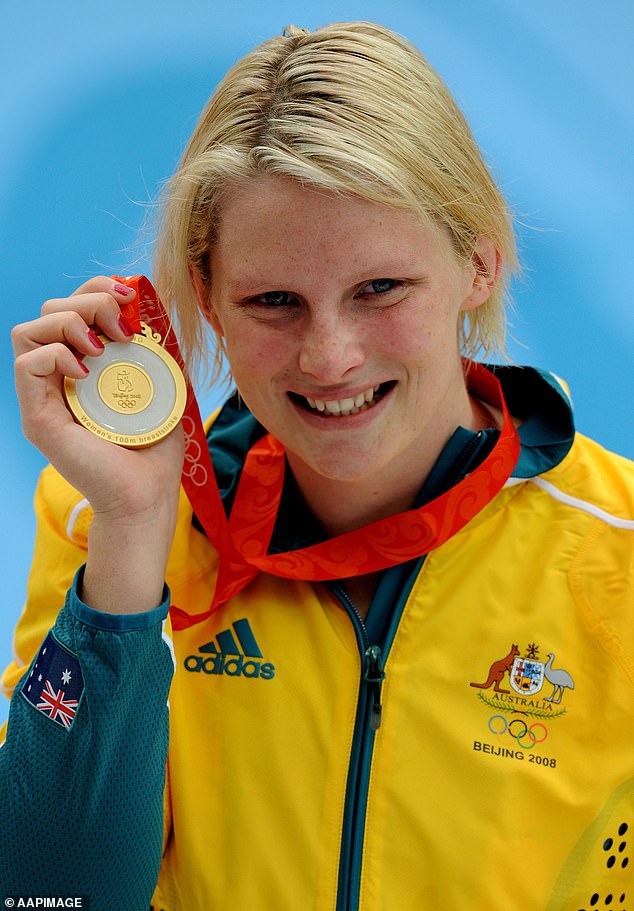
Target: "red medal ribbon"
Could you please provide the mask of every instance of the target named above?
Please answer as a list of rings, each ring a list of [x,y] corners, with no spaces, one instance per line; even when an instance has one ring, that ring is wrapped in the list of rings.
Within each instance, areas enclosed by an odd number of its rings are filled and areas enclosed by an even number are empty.
[[[460,530],[486,506],[505,484],[517,461],[520,449],[519,437],[508,411],[499,381],[486,367],[474,362],[467,363],[466,378],[469,392],[500,409],[503,415],[503,426],[494,448],[478,467],[445,493],[419,508],[406,511],[314,545],[279,554],[267,554],[282,493],[285,467],[284,447],[268,433],[251,447],[245,461],[230,517],[227,521],[218,489],[197,402],[185,369],[172,326],[150,282],[143,275],[128,279],[117,279],[137,290],[136,305],[141,318],[162,335],[164,346],[180,365],[186,376],[188,395],[183,422],[186,444],[182,483],[194,510],[209,539],[219,553],[220,562],[213,602],[207,611],[194,615],[172,605],[173,628],[180,629],[199,623],[240,591],[261,571],[291,579],[314,581],[345,578],[383,570],[424,554],[440,546]]]

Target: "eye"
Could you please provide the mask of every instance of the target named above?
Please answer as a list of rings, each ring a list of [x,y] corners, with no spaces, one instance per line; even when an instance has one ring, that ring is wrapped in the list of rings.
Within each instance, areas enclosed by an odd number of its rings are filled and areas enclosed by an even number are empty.
[[[264,293],[255,298],[255,302],[274,308],[287,306],[294,303],[294,298],[289,291],[275,290]]]
[[[359,292],[361,296],[370,295],[384,295],[388,293],[401,285],[401,282],[395,279],[385,278],[380,278],[371,281],[362,287]]]

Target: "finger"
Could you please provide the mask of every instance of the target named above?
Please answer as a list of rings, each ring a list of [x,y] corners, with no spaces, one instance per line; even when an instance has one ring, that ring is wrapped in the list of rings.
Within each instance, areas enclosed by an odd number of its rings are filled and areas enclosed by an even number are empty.
[[[32,380],[38,381],[56,377],[60,384],[64,376],[80,379],[86,378],[90,370],[62,343],[56,343],[35,348],[16,357],[14,365],[14,371],[19,394],[21,388]]]
[[[60,343],[41,347],[17,357],[14,366],[15,384],[21,410],[24,433],[33,442],[43,434],[55,433],[54,429],[73,421],[66,407],[62,391],[63,380],[66,375],[81,381],[89,372],[65,345]]]
[[[69,309],[72,300],[64,299],[47,301],[43,308],[43,315],[37,319],[16,326],[12,331],[12,342],[16,355],[38,346],[60,341],[64,341],[81,353],[93,356],[103,351],[103,343],[97,338],[97,331],[102,331],[113,340],[123,342],[129,341],[134,331],[121,315],[118,305],[111,296],[95,293],[73,298],[72,306],[77,309]]]
[[[133,333],[130,325],[122,315],[121,310],[124,300],[123,295],[116,292],[114,288],[109,291],[95,291],[72,295],[68,298],[58,298],[47,300],[43,305],[41,311],[42,316],[57,313],[72,311],[80,313],[88,325],[94,325],[99,327],[115,340],[128,340]],[[132,296],[137,293],[131,289]]]
[[[39,319],[18,325],[12,331],[11,336],[14,353],[18,356],[39,347],[62,342],[81,354],[92,356],[98,356],[104,349],[104,344],[80,313],[71,311],[52,313]]]
[[[112,277],[102,275],[93,277],[85,282],[72,292],[71,297],[86,293],[99,292],[105,292],[113,294],[117,300],[122,299],[126,301],[133,299],[136,292],[131,288],[117,281]]]

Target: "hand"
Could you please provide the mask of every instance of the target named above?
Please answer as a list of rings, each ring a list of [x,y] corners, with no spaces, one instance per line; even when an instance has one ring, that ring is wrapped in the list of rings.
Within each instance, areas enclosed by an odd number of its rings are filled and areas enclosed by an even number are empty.
[[[147,449],[131,451],[102,440],[75,422],[66,405],[62,390],[65,375],[80,381],[87,375],[77,356],[99,356],[102,349],[95,335],[98,330],[117,342],[130,341],[130,328],[121,322],[120,303],[129,302],[134,292],[127,293],[109,277],[97,277],[86,282],[68,298],[49,300],[44,304],[39,318],[15,327],[12,334],[15,357],[15,379],[25,435],[75,488],[89,500],[95,514],[89,540],[89,558],[85,578],[92,597],[91,606],[115,610],[114,603],[103,607],[101,587],[127,602],[132,594],[129,582],[139,598],[144,579],[151,580],[151,602],[161,590],[166,560],[174,531],[184,447],[183,435],[180,427],[159,443]],[[156,606],[143,596],[134,610]],[[113,569],[129,561],[129,569]]]

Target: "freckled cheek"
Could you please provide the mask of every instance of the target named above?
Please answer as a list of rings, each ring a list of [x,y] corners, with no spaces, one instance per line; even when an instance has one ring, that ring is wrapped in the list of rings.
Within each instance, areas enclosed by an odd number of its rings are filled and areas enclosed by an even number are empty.
[[[434,347],[434,336],[430,329],[421,325],[385,333],[376,340],[375,350],[380,351],[396,360],[406,363],[411,362],[415,363],[429,354]]]
[[[404,321],[395,320],[390,326],[385,326],[379,342],[379,347],[384,351],[404,361],[416,363],[422,359],[434,358],[439,355],[445,357],[451,354],[457,348],[458,328],[458,321],[442,299],[431,303],[427,302],[425,307],[421,307],[417,315]]]
[[[259,382],[264,382],[276,376],[286,369],[289,365],[287,346],[278,333],[269,333],[247,329],[241,326],[238,330],[225,333],[225,343],[228,357],[236,383],[253,384]]]

